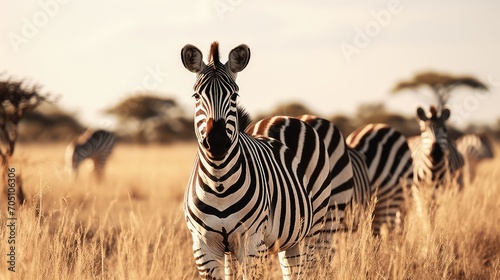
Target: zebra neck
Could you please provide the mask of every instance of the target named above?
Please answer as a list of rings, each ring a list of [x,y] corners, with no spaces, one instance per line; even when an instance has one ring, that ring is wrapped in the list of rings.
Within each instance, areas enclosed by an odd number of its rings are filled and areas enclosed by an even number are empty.
[[[199,166],[198,171],[198,181],[203,187],[207,191],[222,193],[235,183],[241,176],[241,172],[244,164],[239,146],[235,145],[229,150],[227,155],[221,160],[214,161],[207,157],[205,152],[201,148],[198,152],[199,156],[198,157]]]

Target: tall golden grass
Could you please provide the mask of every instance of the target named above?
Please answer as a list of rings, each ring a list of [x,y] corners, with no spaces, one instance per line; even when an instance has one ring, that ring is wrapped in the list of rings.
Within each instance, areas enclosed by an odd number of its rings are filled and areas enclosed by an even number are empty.
[[[91,177],[89,166],[83,166],[78,179],[74,180],[65,174],[63,163],[65,145],[19,145],[12,163],[17,175],[23,177],[23,189],[30,201],[17,209],[16,258],[16,272],[8,271],[6,266],[8,229],[3,224],[0,230],[1,254],[0,279],[197,279],[198,276],[191,251],[191,239],[184,222],[182,207],[182,199],[196,150],[195,145],[180,144],[169,146],[146,146],[118,145],[107,167],[105,181],[98,185]],[[334,259],[320,262],[310,279],[500,279],[500,158],[482,165],[477,179],[460,193],[443,197],[436,211],[432,227],[410,209],[402,227],[395,232],[377,237],[371,235],[369,219],[362,219],[357,231],[336,234]],[[281,274],[275,257],[271,255],[266,279],[281,279]],[[0,214],[2,222],[8,216],[3,208]]]

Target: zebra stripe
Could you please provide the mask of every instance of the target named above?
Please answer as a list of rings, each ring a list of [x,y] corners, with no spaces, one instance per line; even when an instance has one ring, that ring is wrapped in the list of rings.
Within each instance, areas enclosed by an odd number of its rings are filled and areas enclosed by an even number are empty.
[[[352,164],[354,184],[355,188],[354,194],[354,201],[360,205],[367,207],[373,194],[371,188],[369,175],[368,168],[364,155],[359,152],[351,147],[347,147],[347,153],[350,159]]]
[[[242,263],[244,276],[254,279],[263,275],[260,267],[269,252],[279,252],[280,260],[284,278],[296,277],[312,266],[312,254],[315,242],[315,235],[319,232],[328,208],[330,190],[327,155],[316,135],[309,126],[297,120],[282,118],[282,126],[296,132],[285,137],[288,146],[278,140],[260,135],[250,135],[244,132],[240,122],[249,123],[246,115],[236,108],[238,88],[235,82],[236,74],[245,68],[250,56],[250,49],[244,44],[231,50],[227,64],[220,63],[218,56],[218,43],[212,43],[208,64],[203,63],[201,51],[192,45],[186,45],[181,52],[182,62],[187,69],[197,75],[194,87],[196,101],[195,116],[195,131],[198,141],[198,151],[185,195],[184,206],[186,223],[192,235],[194,256],[200,275],[204,279],[221,279],[235,276],[234,262]],[[316,147],[311,148],[309,142]]]
[[[328,207],[328,212],[317,220],[323,223],[319,231],[320,237],[316,244],[316,248],[323,249],[331,247],[331,233],[341,229],[345,214],[346,205],[351,201],[353,194],[352,168],[350,166],[349,158],[343,153],[334,153],[330,150],[338,148],[332,145],[329,147],[325,146],[322,135],[317,132],[316,127],[310,126],[313,124],[312,119],[305,116],[300,119],[290,117],[278,116],[265,119],[258,122],[246,131],[252,135],[260,135],[276,139],[292,149],[300,151],[305,148],[310,151],[306,154],[313,155],[319,152],[321,156],[312,158],[297,155],[299,162],[309,170],[306,174],[310,174],[308,185],[312,186],[321,184],[331,185],[331,191],[329,196],[329,200],[324,201]],[[304,134],[303,140],[296,142],[296,135]],[[302,131],[297,131],[296,127],[302,127]],[[338,135],[329,134],[330,137],[335,137]],[[318,232],[315,227],[313,235]],[[326,185],[321,188],[325,189]],[[289,125],[295,123],[297,125]]]
[[[446,186],[456,183],[461,190],[463,186],[462,169],[464,165],[464,160],[462,156],[456,148],[454,143],[449,139],[445,122],[450,117],[450,110],[445,108],[439,116],[435,107],[431,106],[430,111],[430,117],[428,117],[423,109],[419,107],[417,110],[417,115],[419,122],[421,132],[421,136],[409,137],[408,142],[411,150],[414,163],[414,182],[419,187],[428,186],[435,189],[441,186]]]
[[[466,169],[464,170],[468,172],[469,182],[473,181],[475,177],[478,164],[482,161],[486,159],[490,159],[494,158],[494,154],[492,146],[490,141],[486,134],[466,134],[457,139],[455,143],[458,151],[460,152],[464,159]]]
[[[374,209],[373,231],[377,235],[382,225],[386,222],[391,229],[396,222],[396,218],[401,208],[404,198],[404,186],[408,185],[411,181],[412,175],[412,160],[410,151],[404,136],[398,131],[385,124],[369,124],[359,128],[348,136],[346,140],[347,145],[357,152],[362,154],[366,162],[371,191],[371,193],[377,197],[377,202]]]
[[[330,175],[332,182],[332,191],[329,210],[333,212],[338,211],[341,221],[344,216],[344,211],[347,203],[353,202],[367,208],[373,194],[377,194],[378,202],[375,206],[375,214],[373,226],[374,233],[378,234],[383,223],[389,221],[390,225],[394,224],[395,216],[403,200],[402,186],[398,183],[401,178],[411,178],[411,157],[405,138],[398,132],[383,125],[379,125],[370,130],[374,126],[366,126],[367,130],[358,133],[357,137],[373,137],[372,142],[367,142],[366,149],[371,153],[377,153],[392,160],[401,159],[402,161],[387,166],[380,159],[376,162],[371,158],[372,175],[370,175],[365,155],[356,149],[346,146],[343,136],[339,130],[330,121],[311,115],[304,115],[297,117],[306,122],[314,128],[326,146],[330,159]],[[282,132],[273,128],[268,128],[275,118],[263,121],[265,129],[255,130],[252,133],[258,133],[284,141]],[[333,219],[329,219],[323,232],[333,232],[339,230],[339,223]],[[376,189],[382,183],[382,188]],[[370,177],[374,181],[371,185]],[[384,140],[383,137],[389,138]]]
[[[366,166],[363,158],[359,157],[361,155],[346,146],[344,137],[338,128],[336,127],[328,120],[311,115],[303,115],[298,118],[308,123],[315,129],[327,148],[330,162],[330,174],[332,185],[332,190],[329,210],[333,213],[338,212],[341,219],[344,219],[344,213],[347,203],[354,202],[364,206],[368,205],[371,195]],[[324,232],[329,233],[337,231],[338,227],[334,220],[329,217]],[[334,224],[328,224],[331,220]],[[323,238],[328,241],[327,237]]]
[[[330,170],[330,174],[332,185],[331,203],[330,205],[331,211],[334,207],[333,204],[337,203],[340,210],[344,210],[345,206],[344,205],[354,196],[358,202],[363,197],[359,195],[364,191],[353,189],[354,185],[353,169],[350,158],[346,151],[347,149],[344,138],[340,130],[327,120],[311,115],[301,115],[298,118],[312,126],[323,141],[329,155]]]
[[[66,166],[71,169],[73,173],[77,176],[79,164],[86,159],[92,159],[94,166],[94,172],[98,180],[102,180],[105,165],[109,157],[113,150],[115,142],[115,135],[111,132],[104,130],[96,130],[88,129],[67,146],[66,155]]]

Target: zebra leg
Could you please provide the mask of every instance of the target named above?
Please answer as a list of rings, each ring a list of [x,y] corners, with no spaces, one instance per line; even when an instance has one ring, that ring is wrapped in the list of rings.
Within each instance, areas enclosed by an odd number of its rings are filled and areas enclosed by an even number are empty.
[[[289,249],[278,253],[283,276],[283,279],[306,279],[310,277],[308,273],[312,270],[315,265],[316,261],[315,256],[315,243],[317,242],[317,238],[313,236],[308,236],[301,242]]]
[[[348,225],[345,224],[344,219],[346,215],[346,211],[345,207],[350,207],[350,205],[344,205],[345,208],[339,209],[337,204],[330,205],[329,209],[326,215],[325,224],[323,228],[317,233],[318,238],[315,239],[314,247],[315,255],[319,257],[320,261],[330,263],[334,256],[336,250],[335,243],[335,234],[340,231],[344,231],[348,229]],[[314,232],[312,235],[316,235]],[[317,260],[313,260],[314,263]]]
[[[226,253],[225,256],[225,279],[227,280],[236,279],[238,278],[237,273],[237,265],[238,261],[234,253]]]
[[[264,265],[267,258],[268,252],[267,246],[265,245],[264,238],[263,234],[260,234],[258,230],[258,233],[251,234],[247,239],[245,236],[246,242],[239,245],[236,252],[238,261],[242,265],[243,279],[258,279],[260,280],[264,278]]]
[[[464,187],[464,177],[462,172],[461,171],[457,178],[457,184],[459,188],[459,191],[462,191]]]
[[[386,190],[386,193],[377,192],[377,199],[373,213],[373,231],[374,235],[380,235],[380,231],[384,224],[387,226],[387,230],[391,231],[395,229],[397,216],[401,209],[404,199],[403,182],[398,183],[400,184],[396,184],[390,189]]]
[[[104,173],[105,163],[102,159],[95,159],[94,162],[94,172],[97,182],[102,182],[104,177]]]
[[[221,280],[225,279],[224,258],[224,253],[221,251],[219,252],[209,248],[207,244],[196,238],[193,238],[193,251],[195,260],[201,279],[208,279]]]

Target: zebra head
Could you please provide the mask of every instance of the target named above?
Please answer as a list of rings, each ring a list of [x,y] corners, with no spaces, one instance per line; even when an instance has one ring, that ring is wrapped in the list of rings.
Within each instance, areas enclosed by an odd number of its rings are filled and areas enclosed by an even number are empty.
[[[196,75],[196,80],[193,88],[194,92],[193,96],[196,100],[195,115],[195,131],[200,147],[209,158],[218,160],[223,159],[236,141],[238,133],[238,126],[236,102],[239,89],[235,81],[238,72],[242,71],[248,64],[250,56],[250,51],[249,47],[243,44],[236,47],[230,52],[228,61],[224,64],[219,61],[219,56],[218,43],[214,42],[211,46],[208,65],[204,63],[201,51],[193,45],[186,45],[181,52],[181,57],[184,67]]]
[[[445,122],[450,116],[450,110],[446,108],[443,108],[441,113],[438,117],[438,112],[434,106],[430,106],[430,117],[427,116],[424,110],[420,106],[417,110],[417,115],[419,122],[421,133],[422,144],[423,152],[434,162],[440,162],[443,158],[448,148],[448,136]]]
[[[480,147],[478,152],[476,153],[479,155],[479,159],[490,159],[494,158],[494,154],[492,145],[487,136],[485,133],[479,133],[478,136],[480,143],[477,144],[477,147]]]

